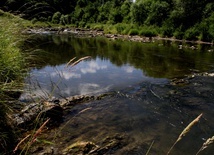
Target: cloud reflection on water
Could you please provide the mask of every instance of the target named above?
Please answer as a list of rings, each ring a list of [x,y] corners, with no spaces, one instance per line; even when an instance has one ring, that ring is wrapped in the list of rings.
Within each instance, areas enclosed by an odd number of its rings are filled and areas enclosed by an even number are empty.
[[[107,69],[107,65],[100,65],[95,61],[91,61],[89,62],[88,63],[86,67],[85,65],[85,67],[80,69],[80,70],[83,74],[90,73],[96,73],[98,69],[99,70]]]
[[[64,79],[68,80],[72,78],[81,78],[81,74],[75,73],[68,70],[64,70],[59,72],[54,72],[50,73],[50,76],[53,77],[57,77],[58,76]]]
[[[135,70],[134,67],[129,66],[125,66],[124,68],[123,66],[123,70],[127,72],[127,73],[131,73]]]

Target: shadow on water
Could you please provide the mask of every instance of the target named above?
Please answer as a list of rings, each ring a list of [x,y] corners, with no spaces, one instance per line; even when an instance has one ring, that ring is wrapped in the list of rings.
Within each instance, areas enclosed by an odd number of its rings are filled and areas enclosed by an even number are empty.
[[[214,91],[214,84],[212,76],[196,76],[190,79],[183,85],[171,85],[170,80],[176,77],[184,78],[187,75],[214,70],[214,53],[207,51],[213,47],[194,45],[198,50],[193,50],[188,47],[193,45],[183,45],[182,50],[177,47],[182,43],[174,42],[156,41],[152,43],[142,43],[123,41],[120,40],[114,41],[103,38],[78,38],[73,36],[63,35],[39,35],[29,39],[25,44],[25,49],[31,51],[35,50],[35,55],[38,59],[31,60],[32,69],[31,74],[25,82],[31,85],[27,88],[35,95],[39,92],[50,94],[56,97],[113,91],[116,92],[113,96],[107,97],[101,100],[93,101],[83,104],[78,105],[69,110],[61,126],[43,135],[43,138],[52,142],[56,152],[61,155],[63,149],[78,141],[90,141],[100,146],[104,145],[104,140],[107,137],[114,137],[116,133],[123,137],[123,141],[110,150],[101,154],[121,154],[125,155],[138,154],[145,154],[153,143],[149,154],[166,154],[169,149],[182,131],[198,114],[204,113],[200,123],[193,127],[191,131],[173,149],[172,154],[179,155],[183,155],[196,154],[206,139],[213,136],[214,123],[211,119],[214,115],[213,111],[214,105],[213,101]],[[65,68],[67,62],[74,57],[80,58],[91,55],[92,59],[82,62],[73,68]],[[24,100],[31,93],[23,95],[21,99]],[[48,145],[43,148],[50,148]],[[204,154],[211,154],[209,151]],[[32,91],[32,88],[37,91]]]

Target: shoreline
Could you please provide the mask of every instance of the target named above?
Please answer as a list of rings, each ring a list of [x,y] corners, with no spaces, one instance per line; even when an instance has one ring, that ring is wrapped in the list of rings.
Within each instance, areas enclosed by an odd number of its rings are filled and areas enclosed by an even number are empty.
[[[64,28],[60,27],[56,28],[52,27],[32,27],[28,28],[21,32],[24,34],[73,34],[81,37],[82,36],[92,37],[103,36],[107,38],[109,38],[113,40],[119,39],[132,41],[141,42],[150,42],[153,40],[157,40],[174,41],[184,43],[202,44],[209,45],[213,46],[214,43],[212,42],[207,42],[198,40],[196,41],[176,39],[177,38],[169,38],[157,36],[153,37],[148,37],[137,35],[128,35],[116,34],[112,34],[104,33],[104,31],[102,30],[87,29],[81,28],[73,28],[75,27],[68,28],[70,27]]]

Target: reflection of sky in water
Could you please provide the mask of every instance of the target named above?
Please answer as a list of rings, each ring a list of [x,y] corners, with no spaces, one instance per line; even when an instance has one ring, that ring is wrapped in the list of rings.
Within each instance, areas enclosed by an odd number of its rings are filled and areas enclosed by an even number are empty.
[[[158,79],[147,77],[143,74],[141,70],[138,70],[131,66],[127,65],[121,66],[123,67],[118,67],[112,64],[107,60],[102,60],[98,58],[95,60],[89,60],[81,62],[77,65],[73,67],[68,67],[64,64],[56,67],[47,66],[41,69],[36,69],[31,72],[31,76],[26,80],[29,84],[29,88],[27,88],[26,93],[22,95],[21,99],[29,98],[27,97],[32,96],[39,96],[48,97],[46,96],[66,97],[72,95],[77,95],[106,92],[111,90],[115,90],[128,87],[128,86],[144,81],[155,81]]]

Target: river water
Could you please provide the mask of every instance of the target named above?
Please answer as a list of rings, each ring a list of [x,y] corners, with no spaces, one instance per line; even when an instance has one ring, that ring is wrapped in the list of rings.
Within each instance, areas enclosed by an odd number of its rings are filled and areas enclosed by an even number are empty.
[[[213,47],[209,45],[197,45],[178,42],[165,41],[137,42],[107,39],[102,37],[91,38],[87,37],[79,37],[71,35],[42,34],[29,37],[25,43],[25,50],[32,53],[32,58],[29,64],[32,68],[26,80],[25,92],[21,95],[20,100],[25,102],[39,99],[62,98],[74,95],[95,94],[110,92],[114,92],[114,95],[97,101],[93,101],[83,104],[77,105],[69,111],[62,124],[57,128],[43,135],[43,139],[53,142],[52,146],[57,149],[57,153],[60,154],[64,148],[78,141],[89,141],[102,146],[106,137],[113,137],[118,134],[123,137],[123,142],[119,147],[110,149],[102,154],[145,154],[150,149],[149,154],[166,154],[184,128],[201,113],[203,113],[201,120],[173,149],[171,154],[180,154],[184,155],[195,154],[206,140],[214,135],[214,125],[213,121],[214,111],[214,104],[213,100],[214,92],[214,78],[212,72],[214,69],[214,56]],[[76,60],[87,56],[91,56],[72,67],[68,62],[73,58]],[[210,74],[203,76],[198,76],[198,73],[210,72]],[[212,150],[206,149],[203,154],[210,154]]]

